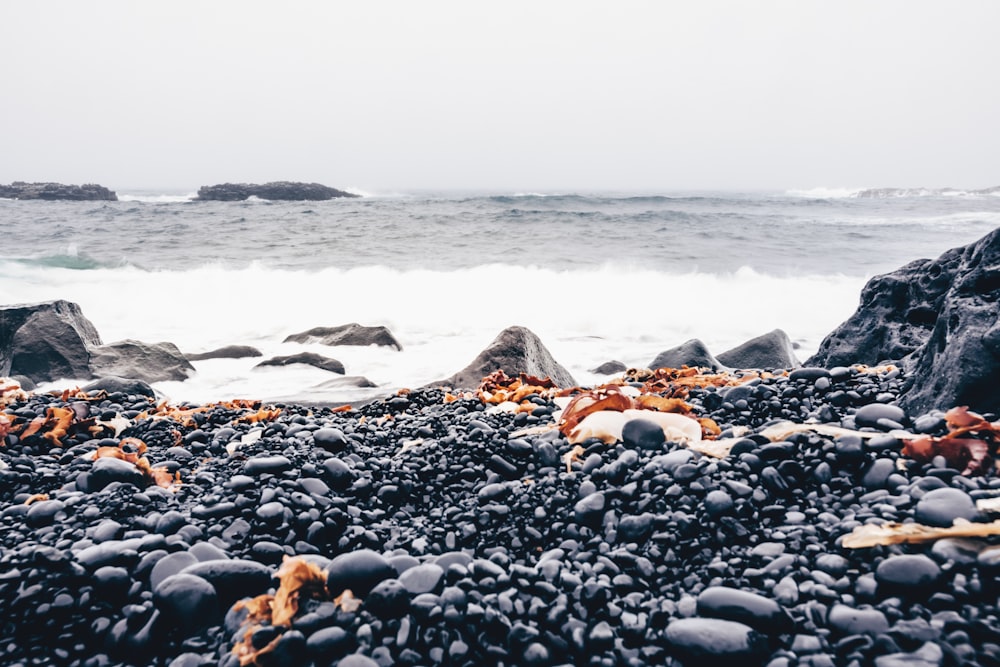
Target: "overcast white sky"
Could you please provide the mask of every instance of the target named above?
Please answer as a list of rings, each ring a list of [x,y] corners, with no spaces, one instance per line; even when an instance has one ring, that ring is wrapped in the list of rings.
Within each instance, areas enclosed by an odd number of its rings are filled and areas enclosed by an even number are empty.
[[[377,192],[414,189],[571,190],[779,189],[819,187],[932,186],[985,187],[1000,184],[1000,3],[994,0],[786,2],[642,1],[421,2],[113,1],[4,2],[0,28],[0,180],[98,182],[116,189],[148,187],[183,188],[225,181],[307,180]]]

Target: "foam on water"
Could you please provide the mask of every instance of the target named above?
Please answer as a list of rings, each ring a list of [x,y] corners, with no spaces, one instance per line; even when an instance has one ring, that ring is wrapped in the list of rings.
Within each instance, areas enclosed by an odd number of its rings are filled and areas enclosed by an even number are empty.
[[[451,271],[401,270],[373,266],[312,272],[274,270],[258,264],[236,270],[213,266],[187,271],[143,271],[132,266],[84,271],[36,266],[16,268],[0,261],[0,302],[36,302],[59,298],[77,302],[107,342],[128,338],[176,343],[184,352],[200,352],[235,344],[258,346],[266,357],[309,350],[341,360],[350,375],[363,375],[380,386],[380,390],[421,385],[447,376],[466,366],[506,326],[523,325],[538,334],[557,360],[582,383],[598,380],[586,370],[614,358],[628,365],[645,366],[661,351],[697,336],[718,353],[771,329],[782,328],[801,345],[802,360],[814,351],[821,338],[854,310],[863,278],[840,276],[777,277],[742,268],[730,273],[677,273],[612,267],[576,271],[492,264]],[[304,389],[336,376],[307,366],[250,370],[260,359],[204,361],[195,364],[199,374],[183,383],[166,383],[159,388],[176,400],[206,401],[237,397],[303,397]],[[333,326],[350,322],[388,326],[405,349],[338,347],[282,343],[287,335],[317,326]],[[339,396],[358,395],[356,388],[332,391]]]

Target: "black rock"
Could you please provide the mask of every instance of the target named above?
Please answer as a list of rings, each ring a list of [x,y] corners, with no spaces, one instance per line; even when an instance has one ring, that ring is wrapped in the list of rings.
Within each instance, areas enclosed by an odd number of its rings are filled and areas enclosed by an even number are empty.
[[[93,376],[90,365],[91,349],[102,344],[95,326],[85,317],[77,304],[61,300],[42,303],[6,306],[0,306],[0,377],[23,375],[36,382],[46,382],[64,378],[88,379]]]
[[[252,197],[273,201],[322,201],[338,198],[354,198],[358,195],[316,183],[278,181],[261,184],[227,183],[199,187],[196,201],[242,201]]]
[[[399,618],[406,614],[409,608],[410,593],[404,585],[397,579],[385,579],[376,584],[364,598],[364,608],[376,617],[383,619],[390,619]]]
[[[309,654],[317,664],[327,664],[331,661],[346,654],[355,648],[356,641],[353,635],[336,626],[330,626],[318,630],[309,635],[307,641],[307,649]]]
[[[432,563],[425,563],[408,568],[399,575],[399,581],[411,595],[417,595],[425,593],[440,593],[444,585],[444,569],[439,565]]]
[[[354,596],[364,598],[379,582],[396,577],[396,572],[392,565],[381,555],[369,549],[361,549],[356,551],[341,554],[332,559],[327,569],[327,590],[334,596],[338,596],[345,590],[350,590]]]
[[[603,363],[597,367],[589,370],[588,372],[600,375],[610,375],[623,372],[627,370],[627,366],[623,363],[616,360]]]
[[[197,558],[186,551],[179,551],[167,555],[162,558],[152,567],[149,577],[150,588],[154,590],[158,587],[160,583],[169,577],[180,573],[186,568],[199,562]]]
[[[116,193],[103,186],[96,184],[71,185],[53,182],[41,182],[29,183],[21,181],[16,181],[8,185],[0,185],[0,198],[24,200],[69,201],[118,201]]]
[[[190,632],[215,624],[221,616],[219,601],[215,588],[208,581],[198,576],[183,573],[168,577],[157,586],[153,593],[153,601],[165,621],[171,626]]]
[[[258,476],[262,474],[278,474],[291,468],[292,464],[291,460],[282,455],[263,455],[249,458],[244,465],[243,471],[246,475],[253,476]]]
[[[166,342],[156,343],[149,343],[133,340],[123,340],[109,344],[92,348],[90,362],[93,374],[100,376],[115,376],[140,380],[144,382],[184,381],[195,369],[174,344]]]
[[[879,586],[879,590],[889,594],[912,595],[924,595],[928,589],[934,589],[940,582],[943,574],[940,566],[927,556],[920,554],[905,554],[891,556],[882,561],[876,569],[875,576]]]
[[[889,630],[889,623],[884,613],[878,609],[866,608],[858,609],[844,604],[835,604],[829,612],[827,621],[830,627],[836,630],[842,635],[855,635],[862,634],[875,635],[884,633]]]
[[[484,377],[500,369],[510,377],[516,377],[521,373],[544,378],[548,377],[559,387],[573,387],[577,384],[568,371],[556,362],[539,338],[525,327],[515,326],[503,330],[489,346],[485,349],[466,367],[449,378],[431,385],[465,388],[476,388]]]
[[[968,493],[956,488],[938,488],[926,492],[919,500],[914,510],[914,517],[917,522],[930,526],[949,527],[958,519],[972,521],[978,519],[980,514],[974,501]]]
[[[637,449],[658,450],[662,449],[666,439],[663,429],[659,424],[649,420],[640,418],[627,421],[622,428],[622,439],[626,446]]]
[[[101,457],[94,462],[86,479],[86,488],[81,490],[92,493],[102,490],[113,482],[128,484],[140,489],[146,487],[148,482],[146,476],[133,464],[123,460],[111,457]]]
[[[392,333],[385,326],[364,326],[357,323],[350,323],[332,327],[316,327],[303,332],[292,334],[286,337],[283,342],[287,343],[291,342],[307,344],[318,343],[333,346],[368,346],[372,345],[390,347],[401,351],[402,346]]]
[[[716,358],[719,363],[730,368],[743,369],[787,369],[794,368],[800,365],[795,355],[793,344],[786,333],[779,328],[747,341],[736,347],[719,354]]]
[[[691,339],[678,346],[662,352],[649,364],[649,369],[690,367],[705,368],[714,371],[721,369],[724,365],[713,356],[703,342],[697,339]]]
[[[865,426],[876,427],[880,425],[880,421],[885,420],[902,425],[906,422],[907,418],[905,411],[897,406],[878,403],[873,403],[858,408],[854,415],[857,426],[861,427]]]
[[[577,523],[593,528],[599,526],[604,516],[606,505],[605,497],[603,493],[595,492],[578,501],[573,507],[574,517]]]
[[[786,634],[793,630],[794,624],[790,615],[775,601],[755,593],[721,586],[714,586],[706,589],[697,596],[697,611],[699,615],[739,622],[756,629],[766,634]]]
[[[148,383],[141,380],[126,378],[112,375],[99,378],[85,385],[80,389],[87,393],[91,393],[103,391],[108,394],[112,394],[119,393],[128,395],[145,396],[151,398],[156,398],[156,393]]]
[[[299,364],[310,365],[331,372],[343,375],[346,372],[343,363],[335,359],[330,358],[311,352],[303,352],[291,355],[274,357],[258,363],[254,367],[282,366],[294,364]]]
[[[733,621],[708,618],[686,618],[670,622],[665,631],[665,638],[677,656],[687,665],[709,665],[713,666],[732,665],[761,665],[769,652],[765,636],[746,625]]]
[[[259,357],[263,356],[262,352],[256,348],[251,346],[237,345],[229,345],[209,351],[200,353],[185,353],[186,358],[190,361],[196,361],[225,358],[226,359],[249,358]]]
[[[267,566],[254,561],[242,559],[206,560],[186,567],[180,574],[194,575],[208,581],[214,588],[217,593],[219,601],[226,607],[237,600],[244,597],[252,597],[267,591],[271,584],[272,572]]]

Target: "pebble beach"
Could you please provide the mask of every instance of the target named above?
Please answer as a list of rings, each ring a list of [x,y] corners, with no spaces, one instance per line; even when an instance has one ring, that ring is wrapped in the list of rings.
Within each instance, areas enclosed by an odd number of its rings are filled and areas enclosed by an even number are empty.
[[[692,417],[712,419],[729,452],[708,454],[639,427],[626,427],[617,443],[591,436],[574,443],[556,425],[564,402],[553,389],[526,392],[498,407],[488,394],[432,388],[400,392],[355,408],[324,408],[232,402],[201,406],[160,404],[140,394],[4,394],[7,443],[0,451],[0,643],[4,665],[118,665],[558,665],[993,665],[1000,661],[997,597],[1000,550],[988,536],[950,537],[850,548],[843,541],[859,527],[906,522],[934,529],[965,520],[989,525],[982,503],[1000,492],[991,464],[972,474],[955,458],[907,456],[904,433],[942,437],[953,427],[939,411],[911,416],[892,404],[906,378],[892,366],[799,370],[731,377],[699,386],[617,381],[635,394],[683,397]],[[786,428],[810,422],[836,425],[842,432]]]

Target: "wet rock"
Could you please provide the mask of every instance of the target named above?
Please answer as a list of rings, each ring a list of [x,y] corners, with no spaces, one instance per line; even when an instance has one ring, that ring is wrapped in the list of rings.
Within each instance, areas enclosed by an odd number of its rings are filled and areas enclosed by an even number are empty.
[[[786,369],[795,368],[800,365],[796,357],[793,345],[787,334],[782,329],[777,329],[749,340],[736,347],[717,355],[718,362],[726,367],[740,369]]]
[[[291,460],[282,455],[266,455],[252,457],[245,462],[243,471],[246,475],[253,476],[258,476],[264,474],[279,474],[291,468],[292,464]]]
[[[307,649],[310,656],[316,663],[328,663],[346,654],[355,648],[356,644],[355,637],[336,625],[319,629],[308,636],[307,643]]]
[[[190,632],[212,625],[221,617],[219,601],[214,586],[199,576],[181,573],[164,579],[153,592],[153,601],[168,625]]]
[[[684,366],[702,368],[707,368],[714,371],[724,367],[711,353],[702,341],[695,339],[691,339],[676,347],[661,352],[649,365],[649,369],[670,368],[680,368]]]
[[[337,555],[330,563],[327,569],[327,589],[334,597],[346,590],[351,590],[356,597],[364,597],[381,581],[396,577],[396,571],[389,562],[381,555],[369,549],[361,549],[356,551]]]
[[[78,304],[62,300],[0,307],[0,377],[23,375],[37,383],[52,381],[62,378],[91,379],[90,357],[92,348],[101,345],[101,339],[94,325],[85,317]]]
[[[466,367],[451,377],[431,385],[467,388],[474,388],[478,386],[482,378],[498,370],[502,370],[510,377],[517,377],[520,372],[543,378],[548,377],[559,387],[572,387],[578,385],[568,371],[556,362],[539,338],[525,327],[514,326],[506,329]]]
[[[330,327],[318,327],[302,332],[287,336],[283,342],[287,343],[291,342],[307,344],[319,343],[330,346],[368,346],[372,345],[390,347],[401,351],[402,346],[391,332],[385,326],[364,326],[354,323]]]
[[[600,375],[611,375],[619,373],[622,373],[627,370],[627,366],[623,363],[616,360],[603,363],[597,367],[589,370],[588,372]]]
[[[123,460],[111,457],[103,457],[94,461],[85,482],[86,488],[81,490],[91,493],[96,493],[114,482],[131,485],[137,488],[145,488],[148,482],[146,476],[133,464]]]
[[[593,527],[599,526],[604,516],[606,503],[605,497],[603,493],[593,493],[578,501],[575,505],[573,509],[576,522],[583,525]]]
[[[439,565],[432,563],[425,563],[407,569],[399,575],[399,581],[411,595],[417,595],[425,593],[440,593],[443,587],[445,571]]]
[[[195,575],[209,582],[215,589],[222,604],[227,606],[244,597],[251,597],[266,592],[271,583],[272,573],[269,567],[257,562],[243,559],[206,560],[186,567],[180,574]]]
[[[942,579],[942,570],[931,558],[921,554],[905,554],[891,556],[882,561],[876,569],[875,576],[879,586],[879,590],[890,594],[913,595],[925,594],[927,590],[935,588]]]
[[[197,361],[213,359],[227,359],[250,358],[259,357],[263,356],[262,352],[256,348],[251,346],[237,345],[229,345],[209,351],[200,353],[186,353],[185,356],[190,361]]]
[[[84,385],[81,389],[88,394],[102,391],[108,394],[113,394],[117,393],[155,398],[157,393],[148,383],[138,379],[128,378],[112,375],[106,375]]]
[[[661,450],[666,440],[663,428],[658,424],[650,420],[638,418],[627,421],[622,428],[622,439],[626,446],[637,449],[656,450]]]
[[[793,630],[793,623],[790,615],[775,601],[752,592],[719,586],[706,588],[697,598],[697,611],[699,615],[714,618],[718,618],[742,623],[767,634],[784,634]]]
[[[917,522],[932,526],[949,527],[958,519],[973,521],[979,517],[979,512],[973,499],[965,492],[959,489],[951,488],[941,488],[931,490],[924,494],[917,503],[914,512],[914,517]]]
[[[761,665],[769,652],[765,637],[748,626],[734,621],[706,618],[688,618],[672,621],[665,630],[665,638],[675,654],[687,665],[721,665],[726,664]]]
[[[92,348],[90,361],[93,375],[102,376],[115,376],[140,380],[147,383],[167,381],[183,381],[195,370],[176,346],[170,342],[150,343],[128,339]]]
[[[830,609],[827,621],[830,627],[843,635],[857,635],[862,634],[875,635],[887,632],[889,628],[889,623],[884,613],[877,609],[867,608],[854,608],[850,606],[841,604],[836,604]]]
[[[904,425],[907,420],[906,412],[897,406],[878,403],[873,403],[858,408],[854,415],[857,426],[862,427],[866,426],[873,427],[878,427],[885,422],[891,422],[900,426]]]
[[[364,598],[364,608],[378,618],[385,619],[399,618],[406,614],[409,608],[410,593],[404,585],[397,579],[386,579],[376,584]]]

